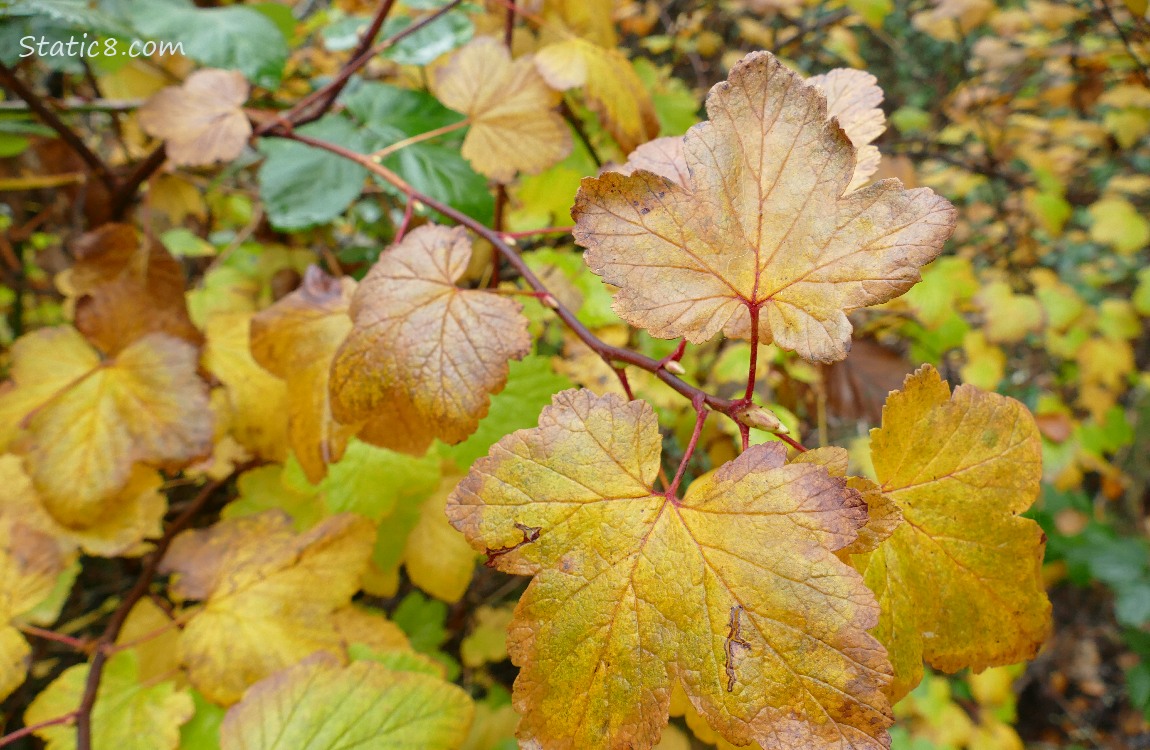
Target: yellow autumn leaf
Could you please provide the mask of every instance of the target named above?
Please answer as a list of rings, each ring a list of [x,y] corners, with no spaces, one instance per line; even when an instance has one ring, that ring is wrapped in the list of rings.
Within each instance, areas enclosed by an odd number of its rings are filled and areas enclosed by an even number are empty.
[[[534,59],[536,67],[549,86],[559,91],[583,87],[589,107],[599,115],[604,126],[626,154],[659,134],[659,125],[650,94],[624,54],[615,47],[603,47],[585,39],[574,37],[548,44],[538,51]]]
[[[152,96],[138,112],[140,125],[148,134],[164,140],[167,157],[177,166],[203,166],[218,162],[230,161],[240,155],[253,131],[243,108],[249,94],[249,85],[240,72],[205,68],[192,74],[179,86],[166,87]]]
[[[246,312],[228,312],[211,315],[205,327],[206,342],[202,357],[203,367],[223,384],[230,416],[228,428],[238,443],[259,457],[271,461],[281,462],[286,458],[288,421],[292,412],[298,408],[298,400],[288,401],[288,389],[283,382],[258,364],[253,357],[251,342],[252,313]]]
[[[1046,537],[1034,521],[1018,517],[1036,498],[1041,477],[1041,443],[1033,417],[1020,402],[964,384],[952,393],[937,371],[927,365],[908,378],[902,391],[892,393],[884,408],[882,427],[872,431],[871,452],[881,490],[899,506],[905,521],[874,553],[854,560],[878,598],[882,614],[874,634],[888,650],[896,674],[889,692],[893,701],[901,698],[922,679],[922,661],[949,672],[970,666],[974,671],[1033,658],[1050,628],[1050,609],[1040,572]]]
[[[356,283],[348,277],[336,279],[312,265],[307,271],[300,287],[253,317],[251,327],[251,352],[256,362],[286,383],[287,391],[286,407],[288,440],[295,455],[309,480],[316,484],[325,476],[328,464],[339,460],[357,426],[342,424],[332,416],[329,392],[329,381],[332,359],[352,326],[348,311]]]
[[[1027,333],[1039,330],[1044,322],[1043,308],[1035,297],[1014,293],[1007,281],[993,281],[985,284],[975,298],[984,315],[984,329],[987,341],[998,343],[1015,343],[1024,339]]]
[[[844,195],[853,177],[856,150],[839,127],[827,119],[826,98],[767,53],[751,53],[732,69],[728,82],[717,84],[706,101],[711,121],[691,128],[683,144],[692,181],[685,189],[660,176],[642,171],[626,176],[611,172],[584,181],[574,207],[576,241],[588,248],[585,258],[592,270],[619,289],[613,305],[621,317],[659,337],[704,342],[717,333],[775,343],[810,360],[829,362],[845,357],[852,329],[845,312],[898,297],[919,280],[919,268],[939,254],[956,221],[953,206],[928,189],[903,190],[898,180],[885,180]]]
[[[72,556],[49,534],[27,523],[23,514],[9,505],[10,500],[6,499],[0,506],[0,700],[5,699],[24,681],[30,661],[31,649],[24,637],[13,624],[51,594],[59,576],[70,564]],[[0,460],[7,463],[12,457],[2,456]]]
[[[177,599],[203,601],[202,608],[193,614],[180,636],[179,653],[193,685],[214,703],[229,704],[236,702],[250,685],[318,650],[341,652],[341,643],[332,620],[332,613],[348,604],[367,565],[376,533],[372,522],[351,513],[332,516],[306,532],[295,534],[288,514],[273,510],[257,515],[224,520],[207,529],[183,532],[176,538],[162,564],[163,572],[177,574],[171,589]]]
[[[460,290],[454,283],[466,270],[472,247],[463,229],[426,225],[409,233],[403,241],[385,251],[358,287],[350,307],[354,327],[334,358],[331,375],[332,412],[344,424],[373,418],[385,428],[371,432],[371,441],[387,448],[421,454],[435,437],[456,444],[471,434],[487,411],[491,394],[503,389],[508,373],[508,359],[519,359],[531,349],[531,339],[518,302],[481,290]],[[385,416],[396,420],[388,426]]]
[[[102,513],[90,523],[83,525],[65,525],[56,520],[48,511],[26,472],[18,455],[0,455],[0,486],[5,488],[7,496],[0,508],[0,515],[11,514],[35,530],[53,538],[61,545],[73,550],[80,547],[88,555],[108,557],[130,556],[143,553],[149,546],[142,544],[144,539],[160,537],[162,531],[162,519],[168,508],[166,497],[159,491],[164,480],[157,471],[138,464],[132,467],[130,476],[123,489],[102,503]]]
[[[855,169],[848,190],[854,190],[863,185],[878,169],[882,154],[871,144],[885,129],[885,117],[879,105],[883,99],[883,93],[874,76],[861,70],[841,68],[807,79],[806,83],[819,89],[827,98],[828,116],[835,118],[857,150]]]
[[[562,96],[550,88],[537,71],[530,55],[512,61],[509,51],[500,41],[490,37],[478,37],[456,52],[448,63],[435,71],[434,95],[446,106],[467,115],[470,127],[462,147],[462,154],[481,173],[499,182],[508,182],[519,172],[530,174],[539,172],[562,160],[571,150],[570,133],[562,118],[554,111]]]
[[[507,658],[507,633],[514,615],[514,605],[500,607],[480,606],[475,610],[474,623],[470,632],[463,639],[460,645],[460,659],[464,666],[478,668],[487,663],[497,663]]]
[[[451,473],[442,479],[438,488],[421,504],[419,520],[408,535],[404,548],[403,563],[412,582],[422,590],[444,601],[452,603],[459,601],[471,582],[478,557],[464,538],[452,529],[444,514],[447,498],[461,477]]]
[[[25,465],[48,512],[64,525],[81,526],[95,524],[107,510],[107,501],[126,487],[136,462],[161,467],[178,467],[209,453],[213,434],[206,384],[198,377],[196,349],[185,341],[162,334],[148,334],[125,348],[114,359],[104,360],[74,328],[59,327],[38,330],[19,339],[13,347],[12,380],[16,387],[0,396],[0,411],[14,449],[25,457]]]
[[[1118,253],[1124,255],[1132,255],[1150,244],[1150,221],[1131,203],[1123,198],[1111,196],[1102,198],[1090,206],[1089,213],[1091,219],[1090,236],[1093,241],[1110,246]]]
[[[473,468],[449,499],[448,518],[499,570],[535,576],[518,604],[508,639],[508,651],[519,670],[513,701],[523,717],[517,734],[523,744],[545,748],[652,748],[666,724],[672,687],[680,682],[695,707],[729,742],[828,748],[881,748],[889,745],[890,710],[883,693],[890,671],[881,647],[865,632],[877,622],[877,608],[861,577],[833,553],[853,542],[867,518],[859,495],[818,465],[785,464],[785,449],[778,443],[755,446],[717,471],[695,480],[682,499],[652,489],[660,465],[661,439],[654,411],[647,403],[571,390],[559,393],[541,415],[538,427],[504,436]]]

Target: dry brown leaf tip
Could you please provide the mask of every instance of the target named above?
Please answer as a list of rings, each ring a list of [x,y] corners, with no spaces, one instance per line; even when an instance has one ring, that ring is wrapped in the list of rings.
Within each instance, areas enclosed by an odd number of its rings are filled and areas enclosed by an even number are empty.
[[[183,166],[200,166],[229,161],[239,156],[252,132],[251,125],[242,108],[249,95],[249,84],[238,71],[206,69],[194,72],[181,86],[164,88],[149,99],[139,111],[140,124],[147,133],[164,140],[168,158],[175,164]]]
[[[356,290],[351,306],[352,330],[335,356],[331,373],[332,412],[339,421],[350,424],[385,415],[395,416],[393,444],[386,447],[419,452],[433,437],[455,444],[471,434],[487,411],[490,395],[503,389],[508,373],[508,360],[524,356],[531,349],[531,339],[518,302],[483,290],[458,289],[454,282],[464,274],[473,249],[463,229],[429,225],[413,230],[403,241],[386,250]]]
[[[588,248],[585,257],[591,269],[619,289],[614,307],[623,319],[660,337],[705,342],[721,331],[730,337],[752,338],[752,321],[756,321],[758,341],[775,343],[809,360],[827,362],[845,357],[853,330],[845,313],[901,295],[920,279],[919,268],[937,256],[953,230],[956,212],[949,202],[928,189],[905,190],[898,180],[885,180],[852,192],[857,150],[839,125],[828,118],[827,97],[765,52],[751,53],[732,69],[729,80],[715,85],[706,101],[710,121],[693,127],[682,140],[689,180],[686,187],[642,168],[629,176],[611,172],[584,180],[574,207],[576,241]]]

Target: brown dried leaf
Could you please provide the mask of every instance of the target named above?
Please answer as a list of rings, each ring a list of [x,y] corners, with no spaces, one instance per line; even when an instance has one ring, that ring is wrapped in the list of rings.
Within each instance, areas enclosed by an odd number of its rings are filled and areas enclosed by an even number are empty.
[[[135,228],[126,224],[111,223],[81,236],[71,247],[76,259],[70,275],[72,290],[78,297],[75,313],[75,326],[106,354],[114,355],[148,333],[161,332],[183,339],[197,346],[202,342],[202,337],[189,318],[184,296],[185,278],[180,263],[156,242],[140,243]]]
[[[253,317],[251,328],[251,349],[254,359],[263,367],[286,382],[288,390],[288,440],[309,481],[316,484],[325,476],[328,464],[339,460],[357,426],[342,424],[332,416],[328,383],[333,357],[353,326],[348,312],[356,282],[347,277],[337,279],[312,266],[307,270],[301,287]]]
[[[240,72],[212,69],[193,72],[180,86],[164,88],[151,97],[138,112],[141,127],[150,135],[164,140],[167,156],[173,163],[183,166],[200,166],[229,161],[239,156],[252,132],[251,125],[242,108],[249,95],[249,85]]]
[[[384,447],[410,451],[411,444],[426,446],[433,436],[450,443],[460,442],[473,432],[488,408],[490,395],[502,389],[508,374],[508,359],[523,357],[532,345],[519,303],[489,292],[458,289],[454,283],[466,270],[472,247],[463,229],[426,225],[411,232],[403,241],[387,250],[363,280],[350,304],[354,327],[334,358],[331,379],[332,411],[343,423],[354,423],[389,413],[401,421],[390,430],[376,428],[370,432]]]

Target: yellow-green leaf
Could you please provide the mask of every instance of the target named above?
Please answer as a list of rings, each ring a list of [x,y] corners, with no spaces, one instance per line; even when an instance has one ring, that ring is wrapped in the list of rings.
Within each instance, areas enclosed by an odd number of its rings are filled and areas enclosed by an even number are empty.
[[[140,680],[137,654],[129,649],[112,655],[105,665],[92,714],[92,747],[122,750],[174,750],[179,746],[180,734],[179,727],[193,715],[194,709],[192,698],[187,692],[177,689],[172,681],[157,682]],[[89,669],[87,664],[70,667],[39,694],[24,714],[25,725],[33,724],[56,718],[77,709],[80,704]],[[74,750],[77,746],[75,726],[60,724],[39,729],[36,734],[46,742],[48,750]]]
[[[373,661],[357,661],[343,668],[332,656],[320,653],[297,665],[279,672],[253,686],[228,713],[221,728],[221,750],[337,750],[341,748],[418,748],[422,750],[453,750],[465,740],[474,709],[470,698],[458,687],[432,676],[406,671],[393,671]]]

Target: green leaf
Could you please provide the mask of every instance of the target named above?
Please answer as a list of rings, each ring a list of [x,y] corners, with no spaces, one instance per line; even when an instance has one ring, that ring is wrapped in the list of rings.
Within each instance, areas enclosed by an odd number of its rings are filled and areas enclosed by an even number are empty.
[[[418,518],[419,506],[438,486],[440,478],[439,461],[434,454],[419,458],[376,447],[354,439],[349,442],[345,453],[339,462],[330,465],[328,475],[321,484],[330,513],[355,512],[377,521],[396,512],[400,506],[411,506]]]
[[[480,423],[476,431],[465,441],[454,446],[444,446],[441,451],[462,469],[469,467],[475,460],[486,454],[492,445],[505,435],[516,430],[536,426],[540,411],[550,403],[552,395],[573,386],[568,379],[553,372],[548,357],[536,355],[529,355],[520,361],[511,361],[507,386],[500,393],[493,396],[488,414]]]
[[[424,750],[451,750],[463,742],[475,710],[469,697],[459,688],[427,674],[393,671],[373,661],[357,661],[344,668],[332,656],[321,652],[260,682],[248,690],[242,701],[229,710],[221,731],[221,750],[334,750],[338,748],[420,748]]]
[[[137,0],[132,13],[139,31],[151,40],[182,43],[185,55],[209,67],[240,70],[253,84],[269,89],[278,87],[288,54],[287,42],[276,23],[263,13],[250,7],[198,8],[184,0]]]
[[[177,691],[173,682],[142,684],[139,680],[138,654],[133,650],[125,650],[112,656],[105,666],[92,715],[92,747],[97,748],[114,748],[118,750],[175,750],[180,740],[179,727],[193,716],[194,708],[193,700],[185,691]],[[67,669],[35,698],[24,714],[25,725],[34,724],[58,717],[76,709],[80,703],[89,669],[88,664],[80,664]],[[76,747],[76,731],[74,727],[62,724],[43,728],[35,733],[47,743],[48,750],[71,750]]]
[[[219,750],[220,744],[219,735],[221,726],[225,713],[224,709],[210,702],[195,690],[191,688],[190,692],[195,706],[195,713],[189,721],[181,727],[180,744],[180,750]]]
[[[444,602],[426,597],[417,591],[413,591],[403,598],[390,619],[405,632],[415,650],[422,653],[434,653],[446,641],[448,633],[445,625],[448,609]]]
[[[216,248],[210,243],[201,238],[191,231],[181,226],[164,232],[160,236],[160,241],[171,254],[177,257],[210,257],[216,255]]]
[[[407,36],[385,51],[383,55],[401,64],[410,65],[427,65],[442,55],[467,43],[474,35],[474,25],[467,16],[459,13],[449,12]],[[407,18],[392,18],[385,23],[381,32],[383,37],[389,37],[411,26],[417,19]]]
[[[494,202],[485,178],[475,172],[459,153],[463,130],[445,135],[435,141],[411,145],[385,159],[383,163],[419,191],[456,208],[484,223],[489,223],[493,218]],[[375,151],[410,137],[461,121],[462,116],[444,107],[430,94],[367,82],[343,98],[349,114],[364,126],[364,136],[368,150]],[[396,191],[381,181],[388,190]]]
[[[260,150],[268,156],[258,173],[261,196],[272,224],[280,230],[298,230],[333,221],[361,194],[367,172],[362,166],[332,153],[293,141],[268,139],[260,141]],[[322,140],[332,142],[361,153],[367,152],[361,132],[352,122],[339,115],[330,115],[301,128],[297,132]]]

